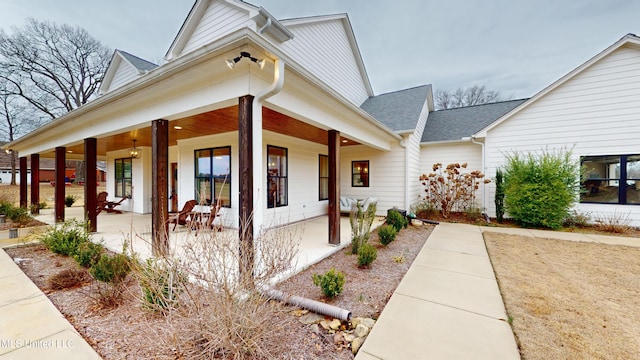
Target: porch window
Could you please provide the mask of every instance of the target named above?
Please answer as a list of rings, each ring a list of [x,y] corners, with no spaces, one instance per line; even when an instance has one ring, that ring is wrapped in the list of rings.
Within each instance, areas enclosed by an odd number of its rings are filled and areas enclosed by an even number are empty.
[[[369,187],[369,161],[352,161],[352,187]]]
[[[319,155],[319,200],[328,200],[329,196],[329,160],[327,155]]]
[[[581,203],[633,204],[640,204],[640,155],[610,155],[608,156],[587,156],[581,158],[581,163],[585,173],[585,178],[582,184],[582,189],[580,199]]]
[[[115,159],[115,197],[119,197],[121,198],[126,197],[130,198],[132,194],[132,159],[130,158]]]
[[[231,146],[195,150],[195,199],[201,204],[209,205],[214,204],[219,204],[224,207],[231,207],[231,175],[230,171],[231,167]]]
[[[267,179],[268,189],[267,194],[268,198],[267,200],[268,208],[280,207],[288,205],[288,164],[287,155],[288,149],[269,145],[267,148],[267,160],[268,168]]]

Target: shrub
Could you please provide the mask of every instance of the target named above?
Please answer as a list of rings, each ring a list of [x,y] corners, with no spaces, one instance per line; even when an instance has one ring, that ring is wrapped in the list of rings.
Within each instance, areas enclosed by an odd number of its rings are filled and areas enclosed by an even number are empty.
[[[77,199],[74,195],[66,195],[64,201],[66,207],[70,207],[74,204]]]
[[[76,254],[80,244],[90,241],[90,234],[84,223],[79,222],[75,220],[71,220],[51,227],[46,231],[40,240],[46,246],[53,252],[68,256],[72,256]]]
[[[184,290],[188,280],[187,276],[180,270],[176,263],[167,261],[148,259],[144,267],[137,274],[142,291],[143,306],[148,309],[158,311],[165,311],[178,305],[178,300],[180,293]]]
[[[91,280],[91,278],[85,269],[79,268],[81,269],[67,269],[60,272],[51,276],[47,280],[47,284],[50,289],[57,290],[72,288],[80,285]]]
[[[97,244],[91,241],[87,241],[79,244],[76,252],[73,256],[76,261],[79,265],[83,267],[88,268],[92,266],[98,262],[104,250],[104,248],[101,244]]]
[[[385,245],[386,246],[393,241],[394,241],[397,234],[397,230],[393,226],[387,225],[383,225],[378,228],[378,234],[381,244]]]
[[[386,221],[387,224],[395,228],[396,232],[400,232],[401,228],[406,228],[408,225],[408,220],[399,212],[392,209],[388,213]]]
[[[369,240],[371,226],[375,217],[377,207],[375,202],[369,204],[366,210],[363,209],[363,205],[358,201],[352,205],[352,209],[350,215],[350,220],[352,232],[352,254],[357,254],[360,246]]]
[[[507,156],[507,163],[504,169],[505,197],[505,207],[510,216],[520,225],[526,227],[544,227],[554,229],[560,228],[569,214],[569,210],[577,198],[579,187],[580,167],[577,161],[572,160],[572,152],[563,150],[556,152],[545,150],[538,155],[533,153],[521,154],[516,153]]]
[[[377,249],[373,246],[369,244],[363,244],[360,248],[358,254],[358,266],[365,268],[370,268],[372,263],[376,260],[377,256]]]
[[[587,213],[581,213],[575,210],[568,214],[564,221],[563,226],[568,227],[573,227],[582,228],[590,226],[590,215]]]
[[[122,283],[131,269],[130,260],[125,254],[117,254],[111,255],[107,254],[103,254],[100,258],[89,270],[91,275],[97,280],[107,283]]]
[[[314,285],[319,286],[325,296],[332,299],[337,296],[342,292],[345,281],[345,276],[343,272],[337,271],[333,268],[332,268],[323,275],[313,274],[312,278]]]
[[[619,213],[616,210],[612,213],[608,213],[596,214],[594,217],[594,227],[601,231],[614,233],[623,234],[631,230],[629,214]]]
[[[28,209],[14,206],[12,203],[6,200],[0,200],[0,214],[4,214],[7,218],[17,223],[22,224],[27,223],[33,219],[30,215]]]
[[[505,195],[504,184],[503,180],[504,176],[503,172],[500,168],[496,170],[495,183],[496,188],[495,193],[495,200],[494,200],[496,212],[496,219],[499,223],[503,223],[505,209],[504,206],[504,201]]]
[[[448,219],[449,213],[455,209],[463,211],[475,207],[476,196],[475,194],[481,184],[485,184],[491,181],[487,179],[481,180],[486,176],[477,169],[468,173],[462,173],[460,169],[466,169],[467,164],[452,163],[443,168],[442,163],[437,163],[432,166],[433,172],[421,175],[419,180],[425,188],[426,194],[424,200],[428,202],[440,210],[443,217]]]

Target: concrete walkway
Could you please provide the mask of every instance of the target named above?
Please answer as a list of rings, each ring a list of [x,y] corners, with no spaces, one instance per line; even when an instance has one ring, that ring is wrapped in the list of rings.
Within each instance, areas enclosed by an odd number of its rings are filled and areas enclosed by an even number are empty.
[[[382,359],[488,359],[521,359],[512,330],[508,323],[504,305],[483,239],[482,232],[497,232],[524,236],[640,247],[640,239],[598,235],[510,228],[481,227],[461,224],[441,223],[434,230],[389,301],[367,339],[359,351],[356,360]]]

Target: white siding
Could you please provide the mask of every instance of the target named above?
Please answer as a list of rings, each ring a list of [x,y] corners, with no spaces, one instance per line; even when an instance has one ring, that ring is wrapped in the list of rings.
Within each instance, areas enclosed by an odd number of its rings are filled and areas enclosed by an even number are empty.
[[[394,207],[404,209],[405,179],[405,150],[398,144],[393,144],[392,150],[388,152],[375,150],[361,145],[355,146],[347,146],[341,148],[341,161],[340,174],[341,180],[340,184],[342,196],[349,196],[363,199],[370,196],[378,198],[377,209],[377,215],[386,215],[387,210]],[[352,175],[352,161],[366,161],[369,160],[369,167],[370,187],[352,187],[351,181]]]
[[[405,207],[409,208],[419,202],[419,198],[422,192],[422,187],[419,181],[420,175],[425,171],[422,165],[422,157],[420,143],[427,119],[428,115],[428,105],[425,103],[415,130],[405,141],[406,150],[408,155],[408,159],[407,182],[409,191],[407,195],[408,197]]]
[[[358,107],[369,97],[364,83],[350,42],[345,30],[343,21],[339,19],[292,26],[287,27],[294,34],[294,38],[282,44],[283,49],[295,60]]]
[[[108,88],[105,93],[111,91],[124,85],[132,81],[140,75],[139,71],[125,60],[121,60],[119,63],[117,70],[116,70]]]
[[[422,145],[421,158],[421,164],[422,171],[420,175],[433,172],[433,165],[437,163],[441,163],[445,166],[452,163],[467,163],[467,167],[465,172],[470,172],[476,170],[482,171],[482,155],[481,146],[470,142],[456,142],[458,143],[426,145]],[[476,194],[478,207],[482,208],[483,191],[489,190],[481,184],[480,188]],[[424,187],[416,180],[420,188],[419,196],[424,198]],[[488,208],[488,201],[484,206]]]
[[[536,101],[489,132],[487,136],[487,170],[493,177],[496,168],[504,164],[504,154],[515,152],[536,152],[542,149],[557,150],[563,148],[573,149],[573,153],[576,159],[585,155],[636,154],[640,153],[640,74],[640,51],[623,47],[608,55]],[[630,206],[581,204],[576,207],[581,211],[613,213],[631,213],[635,226],[640,226],[640,206]],[[494,195],[495,189],[491,186],[490,196]],[[492,215],[495,210],[491,207]]]
[[[212,1],[194,30],[181,53],[185,54],[210,43],[244,26],[248,19],[248,13],[219,1]]]

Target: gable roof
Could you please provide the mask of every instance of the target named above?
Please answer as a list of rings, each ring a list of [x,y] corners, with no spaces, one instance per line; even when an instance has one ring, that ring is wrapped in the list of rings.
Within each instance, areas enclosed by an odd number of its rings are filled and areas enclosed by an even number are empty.
[[[466,137],[470,137],[482,129],[488,126],[507,113],[524,103],[528,99],[520,99],[472,106],[434,111],[429,114],[422,137],[421,143],[431,142],[450,141],[458,141]]]
[[[147,71],[150,71],[158,67],[158,65],[143,59],[121,50],[116,50],[138,70],[141,74]]]
[[[124,84],[117,84],[122,80],[131,81],[136,77],[135,75],[139,76],[158,67],[158,65],[145,60],[121,50],[116,49],[113,54],[103,80],[99,89],[99,94],[104,94],[109,91],[115,78],[119,78],[115,83],[114,88]],[[123,75],[123,73],[127,73],[124,79],[119,77]]]
[[[431,109],[433,105],[430,103],[432,89],[432,85],[423,85],[416,87],[407,89],[379,95],[368,98],[360,107],[372,116],[396,132],[414,131],[426,102]]]
[[[624,46],[632,46],[640,50],[640,38],[634,34],[630,33],[624,36],[619,40],[604,50],[588,60],[561,78],[534,95],[518,108],[508,112],[494,122],[479,130],[476,134],[479,137],[486,137],[488,131],[499,125],[514,115],[527,108],[539,99],[567,82],[613,52]]]

